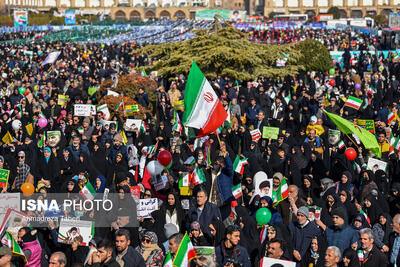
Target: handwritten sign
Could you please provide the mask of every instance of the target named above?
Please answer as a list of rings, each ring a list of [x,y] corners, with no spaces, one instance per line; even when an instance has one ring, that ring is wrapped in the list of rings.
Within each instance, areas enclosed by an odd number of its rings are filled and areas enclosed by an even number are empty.
[[[137,215],[138,219],[141,218],[151,218],[150,213],[158,209],[158,203],[157,198],[152,198],[150,199],[140,199],[139,204],[137,208]]]
[[[358,125],[372,133],[375,134],[375,127],[374,120],[362,120],[358,119],[357,121],[357,125]]]
[[[7,185],[9,177],[10,172],[9,170],[1,169],[0,170],[0,187],[3,188],[7,188]]]
[[[278,139],[279,132],[279,128],[277,127],[270,127],[264,126],[263,129],[263,133],[262,138],[267,139],[271,138],[272,139]]]
[[[94,105],[88,104],[75,104],[74,107],[74,115],[77,116],[86,116],[95,115],[96,113],[96,109]]]

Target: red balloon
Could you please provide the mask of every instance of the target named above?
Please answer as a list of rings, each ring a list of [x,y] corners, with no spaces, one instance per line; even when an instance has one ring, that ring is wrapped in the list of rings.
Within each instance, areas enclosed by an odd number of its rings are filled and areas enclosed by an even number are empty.
[[[165,150],[164,150],[160,152],[159,151],[158,157],[158,161],[162,166],[166,167],[170,164],[172,160],[172,156],[170,152]]]
[[[351,161],[355,160],[357,156],[357,151],[356,153],[355,149],[351,148],[347,148],[349,149],[346,149],[345,154],[346,158]]]
[[[329,83],[330,86],[334,86],[335,84],[335,80],[330,80]]]

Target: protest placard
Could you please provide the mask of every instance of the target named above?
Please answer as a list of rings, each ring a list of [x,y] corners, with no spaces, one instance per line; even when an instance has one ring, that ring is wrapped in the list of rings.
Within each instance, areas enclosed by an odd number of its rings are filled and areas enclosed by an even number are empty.
[[[0,203],[2,203],[2,205],[0,205],[0,220],[2,223],[9,209],[13,209],[19,211],[20,209],[20,193],[2,193],[4,194],[0,194]]]
[[[97,111],[100,112],[104,113],[103,114],[103,119],[108,120],[110,119],[110,114],[107,104],[103,104],[103,105],[97,107]]]
[[[95,115],[96,113],[96,109],[94,105],[88,104],[75,104],[74,107],[74,115],[77,116],[82,116],[87,117],[85,116]]]
[[[58,95],[58,100],[57,104],[61,106],[62,107],[67,106],[68,98],[68,96],[64,95]]]
[[[20,228],[25,227],[29,227],[30,225],[30,216],[28,216],[28,215],[11,208],[9,208],[5,216],[1,226],[0,229],[0,236],[4,236],[5,231],[6,231],[12,234],[15,240],[18,240],[18,232]]]
[[[140,190],[140,186],[130,186],[130,190],[132,198],[134,199],[137,204],[138,204],[140,199],[140,195],[141,191]]]
[[[387,164],[388,163],[374,158],[372,158],[370,157],[368,160],[367,168],[375,173],[378,170],[382,170],[386,172]]]
[[[151,217],[150,214],[154,211],[158,209],[158,202],[157,198],[152,198],[148,199],[140,199],[139,204],[137,208],[137,215],[138,219],[141,218],[147,218]]]
[[[142,120],[138,119],[127,119],[125,125],[125,130],[129,131],[133,131],[135,128],[140,129],[141,123],[142,125]]]
[[[257,129],[250,131],[250,132],[252,139],[252,141],[257,142],[258,142],[261,137],[261,133],[259,129]]]
[[[358,119],[357,121],[357,125],[358,125],[365,129],[374,134],[375,132],[375,125],[374,120],[364,120]]]
[[[0,169],[0,188],[7,188],[8,181],[9,177],[10,171],[5,169]]]
[[[88,246],[89,242],[92,238],[94,234],[94,222],[90,221],[78,220],[69,220],[63,218],[60,222],[59,230],[58,235],[58,243],[71,244],[76,237],[82,237],[83,241],[80,246]]]
[[[272,139],[277,139],[279,134],[279,128],[277,127],[270,127],[264,126],[263,129],[263,133],[262,138],[267,139],[271,138]]]
[[[196,253],[196,258],[192,260],[196,265],[197,266],[201,266],[214,267],[218,266],[216,259],[215,248],[216,247],[198,246],[194,246],[194,249]]]

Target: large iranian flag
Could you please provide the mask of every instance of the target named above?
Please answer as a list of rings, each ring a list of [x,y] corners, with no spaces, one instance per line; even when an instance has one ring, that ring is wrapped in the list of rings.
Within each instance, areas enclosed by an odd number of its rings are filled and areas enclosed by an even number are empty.
[[[227,113],[210,84],[205,77],[195,62],[193,62],[188,78],[185,89],[184,105],[183,124],[193,128],[199,129],[198,137],[206,136],[216,131],[224,122],[228,116]]]
[[[190,240],[187,234],[186,232],[182,240],[175,257],[173,262],[173,266],[180,267],[189,267],[190,260],[191,260],[196,257],[196,253]]]

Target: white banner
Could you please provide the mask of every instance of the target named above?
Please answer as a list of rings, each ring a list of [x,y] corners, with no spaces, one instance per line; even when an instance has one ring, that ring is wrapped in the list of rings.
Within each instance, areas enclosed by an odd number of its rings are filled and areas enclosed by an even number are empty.
[[[96,109],[94,105],[88,104],[75,104],[74,107],[74,115],[77,116],[85,116],[95,115],[96,113]]]
[[[137,208],[137,217],[140,218],[149,218],[151,213],[152,212],[158,209],[158,202],[157,198],[152,198],[150,199],[141,199],[139,200],[139,204]]]

